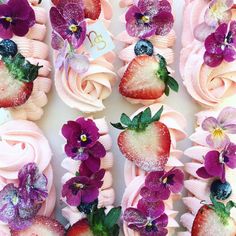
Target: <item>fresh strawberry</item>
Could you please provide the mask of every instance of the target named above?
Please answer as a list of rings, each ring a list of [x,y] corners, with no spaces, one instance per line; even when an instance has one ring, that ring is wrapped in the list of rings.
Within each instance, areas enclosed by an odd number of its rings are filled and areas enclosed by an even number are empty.
[[[58,4],[60,0],[51,0],[54,5],[57,5]]]
[[[76,223],[71,227],[69,229],[66,234],[66,236],[93,236],[93,234],[91,230],[90,231],[90,227],[87,219],[83,219],[81,220]]]
[[[99,18],[101,11],[101,0],[83,0],[85,9],[84,11],[85,13],[85,18],[89,18],[93,20],[95,20]]]
[[[155,56],[141,55],[132,60],[122,78],[119,86],[119,90],[122,95],[129,98],[140,99],[157,99],[161,97],[165,93],[168,97],[169,93],[170,88],[171,89],[177,92],[179,87],[177,82],[170,76],[168,71],[166,67],[166,62],[164,58],[159,55],[159,61]]]
[[[9,107],[13,107],[21,105],[25,103],[30,96],[32,92],[33,88],[33,82],[25,82],[14,79],[12,75],[11,75],[6,67],[2,61],[0,61],[0,107],[5,107],[3,108]]]
[[[170,152],[171,140],[169,131],[165,124],[159,122],[160,117],[163,110],[163,107],[152,117],[150,108],[148,108],[136,116],[132,120],[126,115],[122,113],[121,119],[121,123],[111,124],[115,127],[119,129],[126,129],[119,136],[118,140],[118,144],[121,151],[125,156],[128,160],[133,161],[139,167],[146,171],[162,170],[167,162],[169,157]]]
[[[34,235],[41,236],[64,236],[65,234],[64,227],[57,221],[53,219],[47,217],[41,216],[37,216],[33,219],[33,223],[31,226],[24,230],[18,231],[12,231],[11,234],[13,236],[30,236]]]
[[[230,212],[231,208],[236,206],[232,201],[230,201],[225,205],[222,203],[217,201],[212,197],[211,196],[212,202],[213,204],[209,205],[205,205],[200,208],[194,220],[192,228],[192,232],[191,235],[194,236],[235,236],[236,234],[236,225],[234,220],[230,216]]]

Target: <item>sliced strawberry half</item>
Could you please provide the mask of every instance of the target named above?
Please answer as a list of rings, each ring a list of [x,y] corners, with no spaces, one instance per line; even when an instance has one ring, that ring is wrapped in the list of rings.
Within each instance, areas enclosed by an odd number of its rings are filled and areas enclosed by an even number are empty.
[[[16,231],[12,231],[11,234],[13,236],[30,236],[34,235],[41,236],[64,236],[65,234],[64,227],[57,221],[53,219],[47,217],[41,216],[36,216],[33,220],[33,224],[28,228],[26,230]]]
[[[232,204],[230,208],[229,205],[227,205],[232,203],[233,202],[228,203],[225,207],[223,203],[217,202],[213,199],[214,203],[213,205],[205,205],[200,208],[195,218],[193,223],[191,235],[194,236],[235,236],[236,234],[236,226],[235,222],[230,216],[230,211],[233,206]]]
[[[14,79],[11,75],[6,67],[2,61],[0,61],[0,107],[5,107],[3,108],[11,107],[15,107],[23,104],[27,101],[31,94],[33,89],[33,82],[25,82]]]
[[[84,0],[84,4],[85,10],[84,9],[85,14],[85,18],[89,18],[93,20],[95,20],[99,18],[101,11],[101,0]]]
[[[119,90],[122,95],[129,98],[140,99],[157,99],[161,97],[165,93],[168,97],[170,88],[175,91],[178,91],[178,83],[170,76],[168,71],[166,67],[166,61],[161,55],[159,61],[154,56],[142,55],[138,56],[132,60],[122,78],[119,86]]]
[[[93,236],[93,234],[91,230],[90,231],[90,227],[87,219],[83,219],[81,220],[76,223],[71,227],[69,229],[66,234],[66,236]]]

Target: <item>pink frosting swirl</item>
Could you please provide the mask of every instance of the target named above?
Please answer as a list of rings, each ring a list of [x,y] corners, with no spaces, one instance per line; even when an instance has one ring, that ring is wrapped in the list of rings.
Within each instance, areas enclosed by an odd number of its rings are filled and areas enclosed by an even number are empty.
[[[51,66],[48,60],[49,52],[49,48],[47,44],[43,42],[45,38],[46,34],[46,25],[47,13],[45,9],[37,5],[37,1],[31,0],[30,3],[34,4],[33,8],[35,12],[36,18],[36,23],[30,30],[28,34],[24,37],[18,37],[14,36],[12,40],[16,43],[18,47],[18,51],[29,60],[33,65],[38,63],[44,67],[40,69],[38,77],[34,82],[34,86],[32,94],[29,98],[23,105],[11,108],[9,110],[14,118],[19,119],[37,120],[41,118],[43,114],[43,107],[48,103],[47,94],[51,88],[51,81],[50,76]]]
[[[213,117],[217,117],[221,110],[207,110],[200,112],[196,115],[197,117],[197,124],[198,126],[195,131],[190,137],[190,140],[195,144],[183,153],[192,160],[185,164],[185,171],[190,175],[189,179],[185,181],[185,187],[188,192],[188,197],[183,198],[183,202],[187,207],[189,211],[181,216],[181,223],[187,228],[188,232],[183,232],[178,235],[180,236],[191,235],[192,226],[195,216],[202,205],[201,202],[202,200],[210,203],[210,188],[211,184],[214,180],[213,178],[209,179],[204,179],[198,176],[196,172],[202,165],[204,160],[203,158],[206,154],[208,152],[212,150],[206,142],[206,138],[208,133],[201,128],[201,124],[205,118],[213,116]],[[236,189],[234,188],[235,184],[236,172],[234,169],[230,169],[226,166],[226,176],[227,182],[231,183],[232,189],[232,193],[228,199],[222,202],[226,203],[230,200],[235,201],[236,199]],[[229,134],[230,140],[235,143],[236,140],[236,135]],[[236,210],[232,208],[231,215],[236,221]]]
[[[103,185],[100,190],[98,198],[99,203],[98,204],[99,207],[106,207],[107,209],[111,208],[114,202],[115,198],[115,194],[114,190],[112,186],[113,182],[112,175],[110,171],[113,165],[113,161],[114,159],[113,155],[111,151],[112,141],[111,137],[108,132],[108,127],[104,117],[100,119],[95,119],[94,121],[99,130],[100,136],[99,140],[104,146],[107,152],[105,157],[101,159],[101,168],[104,168],[106,170],[105,175],[103,181],[104,181]],[[81,161],[76,161],[70,158],[65,158],[62,162],[62,166],[67,172],[62,178],[62,185],[71,178],[75,177],[75,174],[79,167]],[[79,212],[77,208],[68,205],[62,209],[62,214],[69,222],[72,225],[81,219],[85,218],[87,216],[83,213]],[[65,199],[61,199],[65,202],[66,203]]]
[[[186,134],[184,130],[186,125],[186,121],[182,114],[174,110],[166,105],[164,105],[164,109],[161,117],[160,122],[164,123],[169,129],[171,136],[171,153],[168,162],[166,166],[166,170],[176,167],[182,168],[185,165],[178,159],[182,156],[183,152],[177,149],[177,142],[182,140],[186,138]],[[146,173],[135,165],[135,164],[127,160],[126,159],[124,170],[126,189],[123,196],[122,202],[122,206],[123,212],[127,207],[136,206],[140,197],[139,192],[143,185],[145,179]],[[166,209],[166,213],[169,217],[168,230],[169,233],[173,233],[179,226],[175,219],[178,212],[173,210],[173,202],[179,199],[179,195],[172,194],[170,198],[165,202]],[[139,233],[132,230],[128,228],[127,224],[124,221],[123,228],[125,236],[139,236]],[[153,115],[161,108],[162,104],[157,103],[149,106]],[[136,111],[131,117],[135,116],[146,108],[146,106]]]
[[[0,126],[0,189],[2,189],[5,185],[9,183],[13,183],[18,184],[18,171],[26,164],[30,162],[35,162],[38,166],[40,171],[44,173],[48,180],[48,185],[47,185],[49,196],[48,196],[38,214],[48,216],[52,215],[54,209],[56,198],[55,188],[53,184],[53,172],[50,163],[52,155],[51,149],[47,140],[40,129],[32,122],[28,121],[18,120],[13,120],[5,123]],[[1,222],[0,227],[2,229],[2,224]]]
[[[211,107],[215,107],[220,103],[226,98],[235,94],[236,90],[236,66],[235,62],[229,63],[225,61],[218,66],[213,68],[206,65],[203,60],[203,56],[205,51],[203,42],[197,41],[194,37],[193,33],[196,26],[204,21],[204,14],[208,6],[209,2],[202,0],[195,0],[187,3],[185,7],[184,16],[184,25],[182,39],[183,48],[181,52],[180,63],[180,69],[183,80],[186,87],[190,95],[199,103],[204,106]],[[232,8],[232,19],[236,19],[236,10]]]

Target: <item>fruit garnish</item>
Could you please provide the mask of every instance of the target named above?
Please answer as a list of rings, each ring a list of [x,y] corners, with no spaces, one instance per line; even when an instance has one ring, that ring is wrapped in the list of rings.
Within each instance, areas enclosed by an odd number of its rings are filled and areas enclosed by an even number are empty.
[[[95,20],[99,18],[101,11],[101,0],[86,0],[82,1],[84,2],[84,8],[85,18],[91,18],[89,19]]]
[[[136,44],[134,48],[135,55],[137,56],[145,54],[149,56],[152,56],[154,51],[153,45],[150,41],[142,39],[143,40],[139,40]]]
[[[204,236],[209,235],[207,236],[226,235],[236,235],[236,226],[235,222],[232,217],[231,219],[230,213],[232,208],[236,206],[235,202],[229,201],[226,205],[221,202],[219,202],[211,195],[210,197],[212,202],[213,203],[209,205],[205,205],[200,208],[194,220],[192,228],[192,232],[191,235],[194,236]]]
[[[66,233],[66,236],[94,236],[90,228],[89,223],[87,219],[83,219],[77,222],[71,227],[70,227]]]
[[[232,188],[230,184],[231,183],[225,182],[220,182],[222,181],[218,179],[214,181],[213,181],[210,188],[211,193],[213,196],[214,197],[218,200],[225,200],[230,197],[230,196],[232,192]]]
[[[119,90],[122,95],[130,98],[147,100],[148,99],[157,99],[161,97],[164,93],[168,96],[171,88],[174,92],[178,92],[179,86],[175,79],[170,76],[170,72],[168,71],[166,62],[164,58],[160,55],[158,55],[159,60],[155,56],[141,55],[132,60],[122,78],[119,86]]]
[[[169,157],[170,151],[171,140],[169,131],[165,124],[159,122],[161,115],[163,111],[163,106],[158,110],[154,116],[152,116],[150,108],[148,107],[137,115],[131,120],[124,112],[121,116],[120,123],[112,124],[115,128],[119,129],[124,130],[119,136],[118,140],[118,144],[121,151],[129,161],[134,161],[136,165],[146,171],[151,171],[162,170],[167,162]]]
[[[51,236],[63,236],[65,235],[65,231],[63,225],[62,225],[57,221],[54,219],[48,217],[40,216],[36,216],[33,220],[32,225],[26,229],[25,230],[15,231],[11,231],[11,235],[14,236],[30,236],[35,235],[42,236],[42,235],[46,236],[50,235]]]
[[[4,57],[12,56],[13,57],[17,54],[18,50],[17,44],[13,41],[9,39],[5,39],[0,42],[0,55]]]

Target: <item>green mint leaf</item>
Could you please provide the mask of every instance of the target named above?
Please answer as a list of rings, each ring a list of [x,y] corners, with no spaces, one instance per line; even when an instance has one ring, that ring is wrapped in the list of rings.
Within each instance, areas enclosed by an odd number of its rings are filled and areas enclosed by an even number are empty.
[[[155,114],[152,118],[152,120],[151,118],[152,122],[159,121],[161,116],[164,109],[163,105]]]
[[[127,128],[125,127],[120,123],[110,123],[111,125],[117,129],[124,130]]]
[[[165,95],[168,96],[169,96],[170,90],[168,86],[166,86],[164,92]]]
[[[151,110],[149,107],[145,109],[142,114],[140,118],[141,123],[145,125],[146,124],[152,123],[151,122],[151,118],[152,120],[151,114]]]
[[[106,216],[105,218],[104,225],[109,229],[111,229],[115,224],[116,226],[116,224],[119,219],[121,215],[121,207],[116,207],[118,208],[112,208]]]
[[[179,90],[179,86],[178,83],[173,77],[169,76],[168,75],[167,84],[169,87],[171,89],[176,92],[180,91]]]
[[[120,235],[119,234],[120,227],[116,224],[116,226],[115,224],[111,230],[110,229],[110,234],[108,235],[116,236]]]
[[[130,126],[132,122],[130,118],[129,119],[129,115],[128,117],[125,113],[122,113],[120,121],[121,121],[121,123],[127,126]]]
[[[78,177],[80,175],[78,171],[76,171],[75,175]]]

